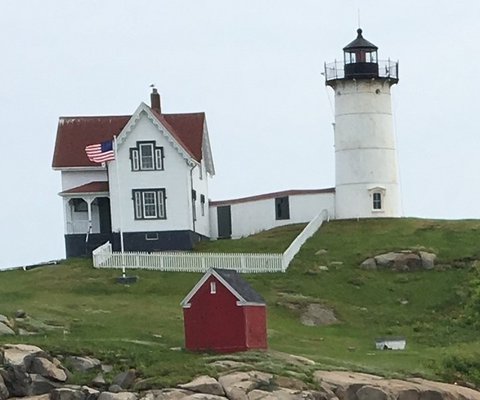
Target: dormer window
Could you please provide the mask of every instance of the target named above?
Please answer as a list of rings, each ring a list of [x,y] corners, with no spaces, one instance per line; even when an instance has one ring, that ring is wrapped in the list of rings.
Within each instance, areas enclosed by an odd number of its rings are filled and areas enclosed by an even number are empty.
[[[132,171],[145,171],[164,170],[164,165],[163,160],[164,158],[163,147],[156,147],[155,141],[146,141],[144,142],[137,142],[137,147],[130,149],[130,153],[131,165]]]

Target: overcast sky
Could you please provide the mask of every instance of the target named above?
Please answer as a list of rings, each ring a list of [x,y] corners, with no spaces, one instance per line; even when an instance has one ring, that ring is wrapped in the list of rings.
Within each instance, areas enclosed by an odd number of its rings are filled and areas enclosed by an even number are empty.
[[[404,216],[443,218],[480,218],[479,139],[480,109],[478,71],[480,67],[479,37],[480,0],[402,0],[345,0],[331,1],[309,0],[161,0],[43,1],[0,0],[0,60],[1,170],[0,220],[1,226],[0,267],[23,265],[64,257],[60,172],[51,171],[51,161],[59,116],[132,114],[142,101],[149,103],[150,84],[154,83],[162,96],[162,109],[167,113],[205,111],[217,174],[210,182],[210,199],[221,200],[287,189],[334,187],[333,92],[324,86],[323,63],[342,58],[342,48],[356,37],[359,11],[364,37],[379,47],[379,59],[400,59],[400,81],[392,90]]]

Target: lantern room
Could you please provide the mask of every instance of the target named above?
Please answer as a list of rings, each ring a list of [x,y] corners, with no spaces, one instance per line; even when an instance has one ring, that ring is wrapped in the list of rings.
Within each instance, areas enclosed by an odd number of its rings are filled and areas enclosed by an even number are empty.
[[[324,74],[327,85],[334,87],[338,81],[364,79],[387,79],[392,84],[398,83],[398,61],[382,60],[378,60],[378,47],[365,39],[362,34],[362,29],[357,29],[357,38],[343,48],[344,56],[343,62],[336,60],[332,63],[325,64],[325,70]]]
[[[375,78],[379,76],[378,67],[377,46],[376,46],[362,37],[362,29],[358,28],[357,33],[358,35],[356,39],[343,48],[344,54],[344,61],[345,77],[346,79],[353,78]]]

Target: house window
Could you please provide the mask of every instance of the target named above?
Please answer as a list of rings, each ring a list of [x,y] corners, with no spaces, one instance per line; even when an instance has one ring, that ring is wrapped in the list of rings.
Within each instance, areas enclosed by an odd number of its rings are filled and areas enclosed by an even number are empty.
[[[216,294],[216,283],[217,282],[214,281],[210,282],[210,294]]]
[[[130,155],[131,165],[132,171],[143,171],[162,170],[164,169],[164,165],[163,161],[164,157],[163,151],[163,147],[156,147],[154,141],[149,142],[137,142],[137,147],[133,148],[130,148]]]
[[[205,216],[205,195],[201,194],[200,197],[201,213],[202,216]]]
[[[138,190],[132,190],[134,206],[134,211],[135,219],[166,219],[165,197],[165,189],[146,189]]]
[[[196,191],[192,189],[192,210],[193,220],[195,221],[197,220],[196,211],[196,203],[197,195]]]
[[[289,197],[287,196],[285,197],[275,198],[275,212],[276,220],[283,220],[290,219],[289,206]]]
[[[373,210],[382,210],[382,194],[379,192],[374,192],[373,195]]]

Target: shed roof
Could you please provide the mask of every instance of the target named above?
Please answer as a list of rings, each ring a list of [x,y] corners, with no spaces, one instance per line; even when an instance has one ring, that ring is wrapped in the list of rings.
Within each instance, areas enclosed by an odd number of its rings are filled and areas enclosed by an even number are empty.
[[[254,289],[234,270],[218,269],[214,269],[235,291],[239,293],[246,302],[257,303],[265,303],[265,301],[261,295]]]
[[[265,305],[265,301],[261,295],[257,292],[234,270],[230,270],[215,268],[210,268],[203,276],[200,280],[181,302],[181,304],[184,308],[188,308],[190,305],[190,301],[192,298],[208,279],[212,275],[216,277],[238,300],[241,305]]]

